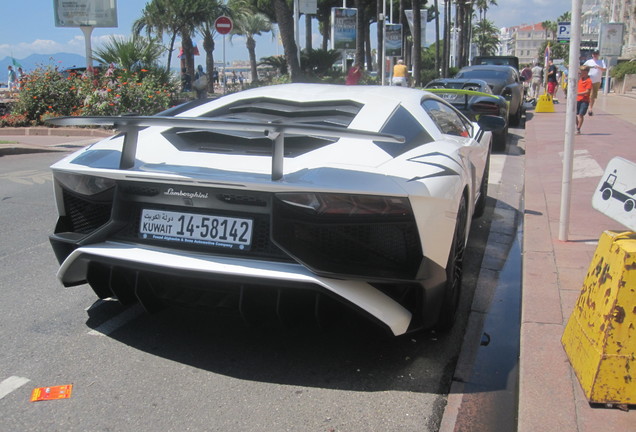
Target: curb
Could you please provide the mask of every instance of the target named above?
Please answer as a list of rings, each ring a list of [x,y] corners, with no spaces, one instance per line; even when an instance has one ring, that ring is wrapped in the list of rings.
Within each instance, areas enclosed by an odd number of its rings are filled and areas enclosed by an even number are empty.
[[[65,152],[74,151],[94,142],[114,135],[117,131],[100,128],[64,128],[42,127],[27,127],[23,128],[15,127],[5,127],[0,129],[0,137],[16,137],[16,140],[12,140],[8,143],[0,144],[0,156],[53,152]],[[21,141],[18,137],[59,137],[67,137],[70,139],[66,142],[51,144],[39,144],[20,142]]]
[[[5,127],[0,129],[0,135],[7,136],[71,136],[75,137],[79,136],[94,137],[107,137],[112,136],[115,132],[110,130],[85,128],[65,128],[43,127]]]

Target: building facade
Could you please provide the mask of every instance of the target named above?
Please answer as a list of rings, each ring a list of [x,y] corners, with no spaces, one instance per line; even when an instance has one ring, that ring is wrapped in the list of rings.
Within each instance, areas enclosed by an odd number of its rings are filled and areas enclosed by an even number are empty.
[[[589,50],[597,48],[602,24],[605,23],[624,23],[623,47],[622,52],[618,59],[627,60],[632,59],[636,57],[636,0],[583,0],[582,7],[582,27],[581,46],[582,50]]]

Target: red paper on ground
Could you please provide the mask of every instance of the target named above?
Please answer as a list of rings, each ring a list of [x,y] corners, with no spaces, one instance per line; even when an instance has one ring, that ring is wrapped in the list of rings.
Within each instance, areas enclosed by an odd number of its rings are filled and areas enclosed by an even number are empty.
[[[37,401],[51,400],[62,399],[70,398],[72,391],[72,385],[59,385],[61,386],[45,387],[37,388],[33,390],[30,401],[32,402]]]

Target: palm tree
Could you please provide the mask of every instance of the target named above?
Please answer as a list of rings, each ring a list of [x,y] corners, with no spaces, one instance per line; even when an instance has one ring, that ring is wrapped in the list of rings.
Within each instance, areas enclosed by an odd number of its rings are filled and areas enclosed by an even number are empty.
[[[485,20],[487,11],[488,10],[490,6],[497,6],[498,4],[496,0],[475,0],[475,5],[479,11],[479,21]]]
[[[246,37],[246,46],[249,56],[252,81],[258,81],[256,55],[255,51],[256,43],[254,36],[260,35],[264,32],[271,32],[273,29],[273,25],[267,16],[252,9],[250,5],[243,0],[230,0],[228,4],[233,11],[234,21],[234,26],[230,38],[237,35]]]
[[[150,39],[139,36],[133,34],[130,38],[123,38],[114,36],[110,36],[109,40],[101,48],[94,50],[94,55],[97,60],[103,64],[115,64],[120,68],[130,70],[145,68],[156,68],[158,60],[165,50],[165,49],[157,39]]]
[[[492,21],[481,19],[475,26],[473,32],[474,32],[473,41],[479,46],[479,55],[492,55],[496,54],[499,41],[499,31]]]
[[[281,55],[272,56],[266,57],[261,59],[259,64],[269,66],[277,70],[280,75],[286,75],[288,72],[288,67],[287,62],[285,56]]]
[[[168,32],[172,35],[169,50],[169,61],[167,67],[169,71],[172,52],[174,48],[174,43],[177,34],[181,36],[183,53],[185,57],[186,73],[192,78],[194,74],[194,54],[192,38],[198,26],[209,19],[212,2],[205,0],[152,0],[143,10],[142,17],[133,23],[133,31],[138,35],[145,27],[148,32],[154,32],[161,36],[164,32]]]
[[[557,23],[553,21],[547,20],[541,23],[541,24],[543,28],[546,32],[546,39],[549,39],[551,35],[555,35],[557,32]]]
[[[216,33],[214,25],[217,18],[224,15],[231,15],[231,10],[227,5],[220,3],[216,0],[211,0],[207,3],[209,8],[206,19],[198,25],[198,30],[203,38],[203,48],[206,54],[206,70],[209,78],[207,91],[210,93],[214,93],[214,80],[211,78],[214,70],[214,54],[213,54],[215,46],[214,37]]]
[[[413,30],[412,34],[413,42],[413,53],[412,64],[414,83],[415,87],[419,87],[421,83],[421,53],[422,49],[421,38],[421,5],[420,0],[412,0],[413,22]]]
[[[154,0],[146,5],[142,11],[142,16],[133,23],[133,34],[138,35],[145,29],[146,33],[149,37],[153,34],[159,39],[163,39],[164,33],[169,33],[170,37],[170,41],[168,51],[168,59],[165,71],[169,71],[177,33],[176,25],[171,21],[171,16],[168,12],[171,5],[170,0]]]
[[[302,76],[298,54],[297,45],[295,40],[293,16],[292,11],[285,0],[271,0],[279,30],[279,32],[283,46],[286,60],[288,65],[290,77],[293,82],[298,82],[302,80]]]
[[[440,36],[439,15],[438,0],[434,0],[435,22],[435,77],[438,77],[440,72]],[[431,13],[429,8],[429,14]]]

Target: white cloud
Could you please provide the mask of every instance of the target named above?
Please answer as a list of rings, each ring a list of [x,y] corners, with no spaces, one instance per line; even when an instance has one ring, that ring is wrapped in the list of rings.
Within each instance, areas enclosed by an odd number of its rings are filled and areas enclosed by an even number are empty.
[[[85,40],[83,35],[76,35],[71,39],[63,43],[52,40],[37,39],[31,42],[22,42],[15,45],[4,44],[0,44],[0,58],[11,56],[17,59],[23,59],[32,54],[53,54],[62,52],[67,53],[71,53],[81,55],[85,55]],[[101,47],[106,42],[110,40],[111,35],[96,36],[91,38],[92,49]],[[115,34],[112,36],[121,37],[126,37],[125,35]]]

